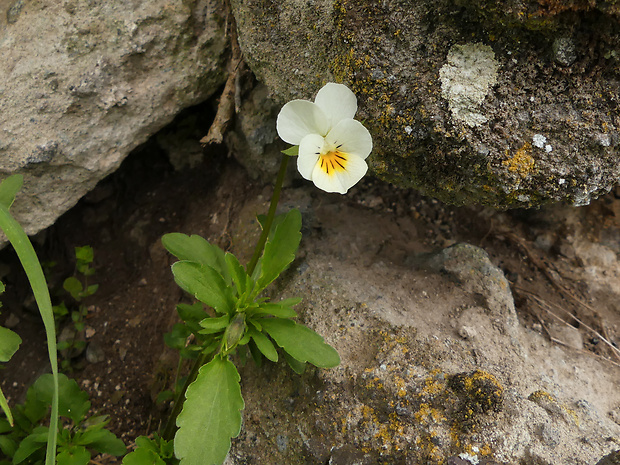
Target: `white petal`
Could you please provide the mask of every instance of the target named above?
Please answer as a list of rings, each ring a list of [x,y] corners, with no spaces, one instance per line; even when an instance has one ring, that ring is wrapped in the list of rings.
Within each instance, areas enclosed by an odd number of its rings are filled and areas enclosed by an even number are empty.
[[[363,159],[367,158],[372,150],[372,138],[368,130],[358,121],[351,119],[346,119],[339,122],[328,134],[325,138],[326,142],[335,148],[342,152],[358,156]]]
[[[355,94],[345,85],[333,83],[328,83],[316,94],[315,102],[323,111],[327,115],[331,128],[344,119],[352,119],[357,111],[357,100]]]
[[[316,164],[312,174],[312,180],[315,186],[324,191],[330,193],[335,193],[346,194],[347,189],[343,187],[339,178],[335,175],[327,174],[320,166],[320,164]]]
[[[349,155],[348,162],[346,166],[346,170],[336,173],[337,178],[338,177],[341,184],[345,188],[345,193],[352,187],[360,181],[366,173],[368,169],[367,164],[363,158],[353,155]]]
[[[304,100],[293,100],[284,105],[277,118],[276,126],[278,134],[282,140],[294,145],[299,145],[304,136],[314,133],[315,134],[325,135],[329,129],[329,122],[327,117],[321,109],[314,103]]]
[[[312,174],[312,180],[317,187],[327,192],[335,192],[344,194],[352,187],[366,174],[368,167],[364,159],[353,155],[341,154],[347,158],[343,162],[344,169],[329,170],[325,171],[321,165],[320,161],[316,164]]]
[[[299,144],[298,167],[300,173],[306,180],[311,180],[313,171],[319,159],[320,154],[324,144],[324,138],[317,134],[311,134],[304,137]]]

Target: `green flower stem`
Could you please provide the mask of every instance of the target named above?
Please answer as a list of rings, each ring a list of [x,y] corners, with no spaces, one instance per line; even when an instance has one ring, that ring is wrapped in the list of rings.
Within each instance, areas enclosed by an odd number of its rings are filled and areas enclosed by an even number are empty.
[[[274,219],[290,156],[284,155],[282,159],[279,171],[277,176],[271,201],[266,220],[260,237],[251,260],[247,266],[247,274],[252,275],[266,244]],[[175,400],[173,408],[162,434],[163,439],[168,440],[173,439],[177,429],[176,424],[176,420],[182,409],[186,392],[189,386],[196,378],[201,367],[208,362],[208,358],[210,354],[201,353],[195,361],[187,378],[181,390]]]
[[[275,184],[270,206],[266,220],[260,237],[251,260],[247,266],[247,274],[251,276],[257,264],[259,259],[262,254],[272,226],[280,196],[281,191],[288,163],[290,156],[284,155],[282,159],[279,172]]]

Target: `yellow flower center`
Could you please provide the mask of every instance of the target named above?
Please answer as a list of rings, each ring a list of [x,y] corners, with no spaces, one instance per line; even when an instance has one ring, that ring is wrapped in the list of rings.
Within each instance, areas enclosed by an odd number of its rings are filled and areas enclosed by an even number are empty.
[[[336,173],[346,171],[346,167],[348,162],[348,154],[341,152],[337,149],[320,155],[319,163],[322,170],[328,175],[335,175]]]

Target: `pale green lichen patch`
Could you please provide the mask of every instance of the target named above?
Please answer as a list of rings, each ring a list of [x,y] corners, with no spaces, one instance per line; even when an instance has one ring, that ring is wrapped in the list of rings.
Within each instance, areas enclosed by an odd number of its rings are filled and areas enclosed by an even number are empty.
[[[479,107],[491,89],[497,82],[497,75],[499,64],[495,59],[495,55],[491,47],[480,43],[476,44],[455,45],[449,50],[446,63],[440,70],[440,76],[442,95],[448,102],[453,118],[471,127],[479,126],[487,121],[487,117],[480,112]]]

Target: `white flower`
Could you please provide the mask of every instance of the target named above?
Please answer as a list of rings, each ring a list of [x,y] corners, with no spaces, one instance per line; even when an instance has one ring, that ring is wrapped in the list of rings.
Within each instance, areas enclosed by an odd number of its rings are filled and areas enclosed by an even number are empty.
[[[335,192],[344,194],[366,174],[368,167],[365,160],[372,151],[372,139],[368,130],[359,122],[353,119],[357,109],[357,100],[352,91],[342,84],[328,83],[317,94],[314,103],[306,100],[293,100],[284,105],[277,118],[277,131],[281,139],[291,144],[299,146],[298,169],[304,178],[312,181],[319,188],[327,192]]]

